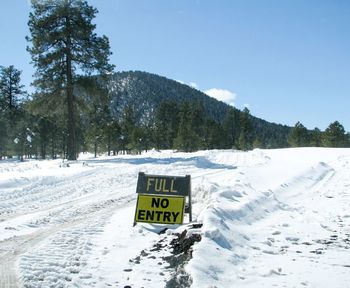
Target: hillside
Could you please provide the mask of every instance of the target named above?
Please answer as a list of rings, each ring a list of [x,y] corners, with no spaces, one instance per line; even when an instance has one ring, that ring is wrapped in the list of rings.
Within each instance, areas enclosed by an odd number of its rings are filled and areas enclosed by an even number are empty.
[[[136,71],[134,72],[130,71],[126,72],[115,73],[112,77],[111,83],[108,89],[112,92],[113,105],[115,113],[121,110],[125,105],[130,104],[133,106],[134,110],[141,114],[147,112],[144,110],[155,108],[163,101],[173,101],[177,102],[192,101],[203,102],[207,116],[217,121],[222,121],[228,109],[228,105],[213,98],[208,96],[202,92],[184,84],[178,82],[158,75],[145,72]]]
[[[77,134],[77,148],[79,152],[88,151],[98,153],[108,151],[115,154],[121,152],[137,152],[152,149],[175,149],[188,152],[204,149],[235,149],[248,150],[254,148],[277,148],[288,147],[287,138],[291,128],[254,117],[246,110],[241,111],[206,95],[202,92],[173,80],[145,72],[120,72],[105,77],[99,76],[79,77],[74,88],[77,110],[76,124]],[[68,157],[67,114],[65,99],[54,93],[34,93],[30,99],[15,109],[16,114],[7,107],[0,116],[2,137],[0,141],[0,159],[10,157],[28,158],[33,157],[47,158]]]
[[[186,101],[202,103],[205,111],[206,116],[218,122],[222,123],[228,111],[232,107],[223,102],[217,100],[196,89],[189,86],[161,76],[145,72],[134,71],[116,73],[112,76],[109,83],[105,84],[108,88],[112,97],[111,107],[114,115],[117,117],[122,113],[126,106],[131,105],[136,114],[136,118],[140,120],[146,115],[152,114],[163,101],[174,101],[178,103]],[[272,147],[287,147],[287,136],[290,131],[290,127],[283,125],[268,122],[252,115],[251,119],[254,132],[254,137],[260,138],[263,143],[270,142]],[[238,113],[239,109],[233,108]]]

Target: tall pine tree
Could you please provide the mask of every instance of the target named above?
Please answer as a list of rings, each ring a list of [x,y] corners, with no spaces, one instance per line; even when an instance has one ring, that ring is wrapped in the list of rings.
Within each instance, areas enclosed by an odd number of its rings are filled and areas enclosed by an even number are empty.
[[[240,111],[232,107],[230,107],[227,111],[223,123],[223,128],[225,135],[226,142],[225,144],[225,148],[230,148],[230,149],[238,146],[238,142],[240,133]]]
[[[0,67],[0,110],[5,111],[12,111],[19,107],[20,98],[26,94],[23,89],[25,85],[21,85],[20,80],[21,71],[17,70],[13,65],[6,67]]]
[[[329,147],[348,147],[349,145],[349,141],[348,136],[345,132],[345,130],[342,124],[341,124],[337,121],[335,121],[328,126],[324,133],[324,137],[323,140],[324,146]]]
[[[155,144],[157,149],[172,149],[174,145],[174,140],[177,136],[178,122],[178,115],[179,111],[178,104],[174,101],[162,101],[156,111],[155,124],[156,128],[155,129]]]
[[[0,67],[0,136],[0,159],[4,156],[9,156],[16,151],[14,149],[15,143],[12,141],[17,137],[16,135],[20,127],[19,123],[23,123],[23,121],[19,121],[24,117],[25,112],[22,106],[23,102],[23,98],[27,93],[23,90],[24,86],[20,83],[21,79],[20,80],[21,71],[18,70],[12,65],[7,67]]]
[[[298,121],[295,125],[291,130],[288,136],[288,144],[293,147],[302,147],[309,146],[310,142],[309,134],[307,128],[302,124]]]
[[[252,135],[253,129],[252,125],[250,112],[248,108],[246,106],[241,113],[240,116],[240,131],[239,142],[239,146],[241,150],[247,150],[251,148],[252,144]]]
[[[74,91],[77,70],[88,74],[97,71],[101,73],[111,72],[114,67],[107,62],[111,53],[108,39],[106,36],[98,37],[94,31],[96,27],[92,22],[98,10],[88,5],[87,1],[79,0],[60,0],[42,1],[32,0],[32,4],[33,12],[30,14],[28,23],[31,35],[27,40],[31,42],[32,46],[27,48],[31,55],[36,71],[34,84],[42,96],[46,97],[65,97],[67,113],[67,158],[71,160],[75,160],[77,156],[76,121],[76,107]],[[58,109],[63,109],[63,107],[58,107]]]
[[[194,102],[196,103],[184,101],[179,108],[179,123],[178,127],[177,136],[174,143],[174,146],[181,151],[190,152],[195,151],[203,147],[204,137],[204,117],[202,108],[201,103]]]

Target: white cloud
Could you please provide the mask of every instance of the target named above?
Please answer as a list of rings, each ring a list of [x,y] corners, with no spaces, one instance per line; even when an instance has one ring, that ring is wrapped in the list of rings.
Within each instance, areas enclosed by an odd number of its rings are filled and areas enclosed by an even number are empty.
[[[174,80],[177,82],[181,84],[185,84],[185,82],[181,80]]]
[[[190,86],[193,88],[198,89],[199,88],[198,84],[194,82],[190,82],[189,85]]]
[[[205,94],[218,100],[226,103],[230,105],[234,106],[234,102],[237,96],[236,94],[228,90],[222,89],[213,88],[205,91],[204,92]]]

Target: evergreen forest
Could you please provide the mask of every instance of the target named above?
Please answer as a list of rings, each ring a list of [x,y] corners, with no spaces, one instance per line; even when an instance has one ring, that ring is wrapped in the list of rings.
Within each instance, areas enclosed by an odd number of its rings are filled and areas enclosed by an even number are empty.
[[[55,1],[32,1],[32,11],[29,16],[28,52],[31,56],[36,72],[33,80],[34,92],[28,93],[21,82],[21,71],[13,66],[0,66],[0,159],[13,158],[23,159],[27,158],[54,159],[58,157],[75,161],[81,152],[92,152],[96,156],[101,153],[115,154],[124,153],[138,153],[152,149],[172,149],[189,152],[204,149],[233,149],[248,150],[256,148],[315,147],[350,147],[350,136],[339,121],[332,122],[324,132],[319,129],[309,130],[299,122],[292,127],[268,122],[253,116],[247,108],[240,110],[210,97],[198,90],[162,76],[140,71],[114,72],[114,65],[109,63],[110,49],[108,37],[95,34],[95,26],[92,21],[98,11],[83,0],[59,0]]]

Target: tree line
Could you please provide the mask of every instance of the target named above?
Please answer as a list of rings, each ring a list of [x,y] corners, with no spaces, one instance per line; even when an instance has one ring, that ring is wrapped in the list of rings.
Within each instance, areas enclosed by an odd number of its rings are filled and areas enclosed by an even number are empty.
[[[288,144],[292,147],[306,147],[310,146],[315,147],[350,147],[350,134],[346,132],[342,124],[341,125],[337,120],[328,126],[324,131],[319,130],[321,129],[316,128],[312,130],[308,130],[304,125],[299,122],[297,122],[290,132],[288,136]]]
[[[29,96],[21,82],[21,72],[13,66],[0,67],[0,158],[17,156],[21,159],[34,157],[43,159],[60,157],[75,160],[80,152],[90,151],[96,155],[107,150],[108,154],[127,153],[136,153],[150,149],[175,149],[188,152],[200,149],[233,149],[271,148],[309,146],[349,147],[349,136],[339,122],[334,122],[323,132],[317,129],[309,131],[299,122],[292,128],[267,122],[252,116],[247,108],[242,111],[232,107],[224,107],[223,103],[204,98],[198,91],[147,73],[136,73],[137,83],[124,90],[126,81],[134,76],[127,73],[116,86],[114,66],[109,63],[110,49],[108,37],[95,34],[96,25],[92,21],[98,11],[83,0],[65,0],[37,1],[33,0],[28,24],[30,32],[27,49],[30,54],[36,70],[33,83],[36,91]],[[145,97],[153,96],[156,104],[144,101]],[[141,93],[143,98],[137,98]],[[189,93],[192,97],[185,97]]]
[[[350,147],[350,136],[338,121],[332,122],[324,132],[318,129],[309,130],[299,122],[292,128],[286,138],[286,144],[276,144],[271,133],[266,137],[263,126],[258,129],[254,126],[253,116],[247,108],[241,111],[232,107],[228,109],[222,121],[216,120],[207,116],[203,102],[197,101],[189,101],[177,102],[173,100],[164,100],[150,113],[145,113],[141,118],[136,115],[135,107],[130,104],[126,105],[118,115],[113,115],[113,108],[111,104],[111,94],[106,85],[106,78],[85,76],[77,78],[74,89],[79,97],[76,97],[77,121],[75,122],[77,133],[77,152],[92,152],[96,155],[107,151],[109,155],[123,153],[139,153],[144,150],[155,149],[176,149],[180,151],[190,152],[202,149],[235,149],[246,150],[257,148],[303,147],[309,146],[322,147]],[[66,110],[52,107],[40,97],[28,97],[21,84],[20,79],[21,72],[12,66],[0,68],[0,105],[1,109],[0,120],[1,137],[0,148],[0,158],[16,156],[20,158],[68,158],[68,138]]]
[[[81,77],[77,80],[75,88],[78,92],[76,111],[79,116],[75,122],[77,133],[77,151],[82,152],[88,151],[96,154],[107,151],[111,154],[126,153],[139,153],[144,150],[154,149],[176,149],[189,152],[201,149],[228,148],[248,149],[253,147],[253,131],[251,123],[249,110],[240,111],[233,108],[229,109],[222,123],[207,117],[202,103],[185,101],[180,103],[171,100],[162,102],[150,115],[137,116],[133,105],[126,105],[118,117],[113,116],[110,95],[107,88],[101,84],[98,77]],[[54,158],[59,157],[68,158],[67,125],[66,110],[50,108],[50,103],[35,95],[30,98],[22,96],[27,94],[20,89],[24,87],[20,83],[20,71],[12,67],[1,67],[0,91],[1,115],[0,119],[1,135],[1,143],[0,158],[16,156],[22,158]],[[18,77],[9,76],[8,70]],[[15,79],[9,85],[8,78]]]

